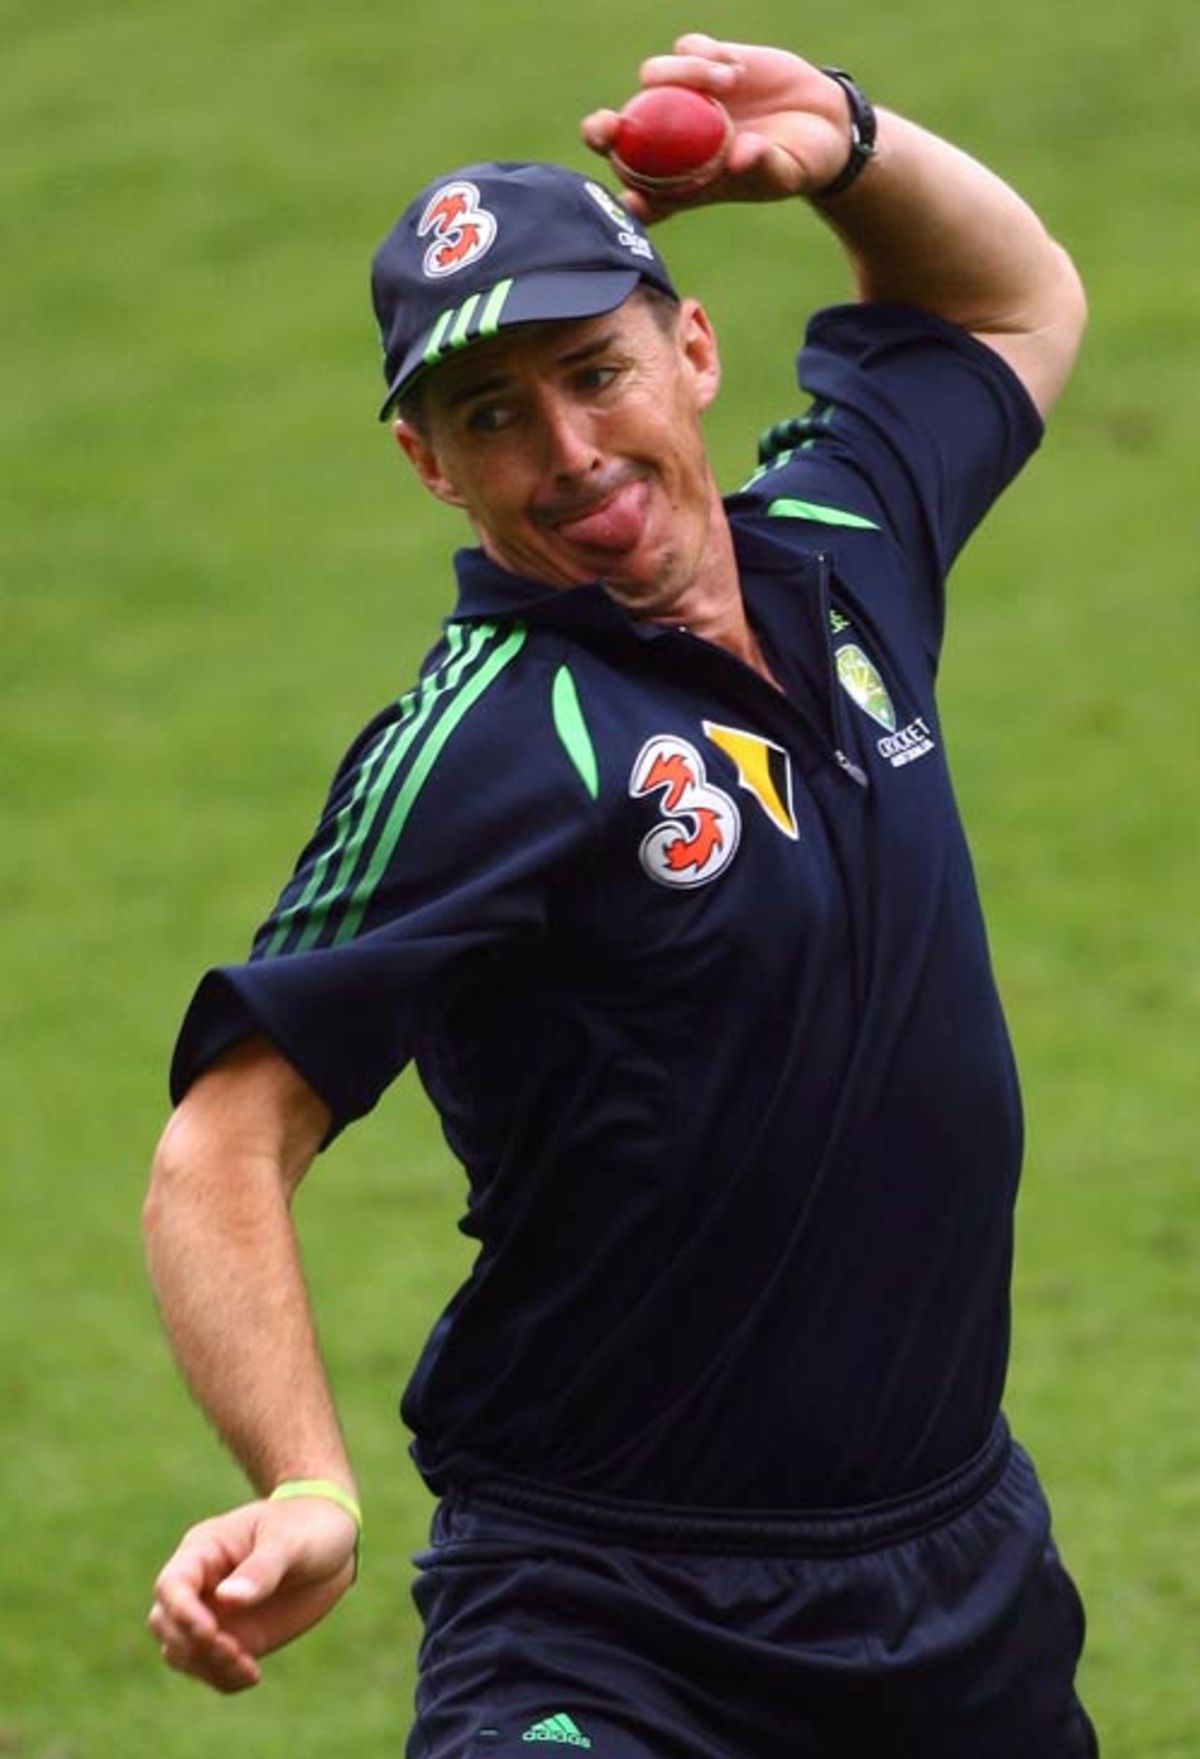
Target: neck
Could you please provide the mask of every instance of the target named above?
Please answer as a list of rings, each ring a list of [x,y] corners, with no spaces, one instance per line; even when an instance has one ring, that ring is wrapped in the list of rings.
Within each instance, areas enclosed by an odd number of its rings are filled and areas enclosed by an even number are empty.
[[[694,634],[721,647],[755,671],[777,689],[782,689],[770,668],[754,630],[749,621],[739,592],[736,604],[719,610],[711,618],[689,617],[670,619],[672,623],[686,627]]]
[[[753,669],[776,688],[780,688],[769,667],[747,614],[729,525],[723,506],[719,505],[711,526],[703,562],[668,611],[654,614],[652,621],[689,630],[692,634],[721,647]]]

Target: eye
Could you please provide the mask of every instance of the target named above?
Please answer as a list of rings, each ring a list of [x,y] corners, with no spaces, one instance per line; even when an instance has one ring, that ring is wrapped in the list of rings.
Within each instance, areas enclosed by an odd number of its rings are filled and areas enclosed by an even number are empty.
[[[599,391],[608,388],[618,378],[619,370],[615,365],[595,364],[580,370],[577,381],[579,388],[585,391]]]
[[[510,405],[497,401],[479,403],[469,410],[465,424],[471,432],[486,435],[502,431],[512,421],[512,411]]]

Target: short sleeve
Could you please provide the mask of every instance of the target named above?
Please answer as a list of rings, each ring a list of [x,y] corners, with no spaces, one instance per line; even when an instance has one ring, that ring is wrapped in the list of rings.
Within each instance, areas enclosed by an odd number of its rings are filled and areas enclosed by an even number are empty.
[[[556,872],[593,828],[579,780],[555,750],[548,690],[515,663],[523,632],[498,630],[464,636],[458,659],[431,669],[418,689],[370,727],[339,770],[316,831],[245,962],[213,968],[202,979],[183,1022],[172,1065],[171,1090],[176,1100],[225,1047],[251,1032],[264,1032],[330,1106],[335,1132],[370,1109],[418,1049],[422,1018],[438,985],[464,960],[543,927]]]
[[[1021,382],[997,353],[965,331],[914,307],[865,304],[826,308],[813,316],[798,361],[798,379],[815,401],[807,415],[779,426],[765,444],[765,461],[786,447],[815,500],[830,486],[845,501],[847,482],[852,484],[850,499],[860,516],[882,525],[921,570],[939,584],[976,525],[1040,443],[1044,424]]]

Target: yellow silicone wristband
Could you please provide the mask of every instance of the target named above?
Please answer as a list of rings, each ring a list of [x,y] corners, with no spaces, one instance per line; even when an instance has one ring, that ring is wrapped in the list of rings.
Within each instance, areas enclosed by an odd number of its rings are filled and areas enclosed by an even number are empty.
[[[360,1539],[363,1528],[363,1517],[360,1505],[348,1491],[333,1481],[322,1479],[296,1479],[284,1481],[274,1487],[268,1499],[274,1501],[306,1496],[322,1497],[335,1503],[351,1516],[356,1526]]]

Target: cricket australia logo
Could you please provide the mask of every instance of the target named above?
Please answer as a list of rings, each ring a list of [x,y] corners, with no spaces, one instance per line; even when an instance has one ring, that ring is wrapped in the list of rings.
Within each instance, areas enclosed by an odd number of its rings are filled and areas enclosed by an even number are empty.
[[[653,259],[653,249],[648,239],[635,229],[633,221],[608,190],[601,185],[589,180],[584,186],[589,196],[618,229],[618,241],[634,255],[647,259]]]
[[[437,190],[425,207],[417,228],[418,238],[433,236],[424,255],[422,267],[427,278],[436,279],[451,275],[481,258],[491,247],[497,235],[497,223],[493,214],[481,206],[478,188],[467,180],[449,182]]]
[[[837,675],[842,686],[859,708],[885,730],[885,736],[876,740],[876,749],[895,769],[929,754],[935,743],[926,721],[919,716],[902,728],[898,728],[894,706],[877,669],[860,647],[852,642],[838,648],[836,655]]]
[[[741,816],[733,798],[709,782],[700,754],[685,740],[664,733],[645,742],[630,775],[629,792],[635,799],[658,793],[663,816],[643,839],[638,854],[646,875],[664,886],[691,888],[708,883],[727,867],[737,850],[741,831]]]
[[[861,709],[890,733],[896,729],[896,716],[892,702],[877,670],[865,653],[857,645],[850,643],[840,647],[836,654],[837,674],[842,687]]]

